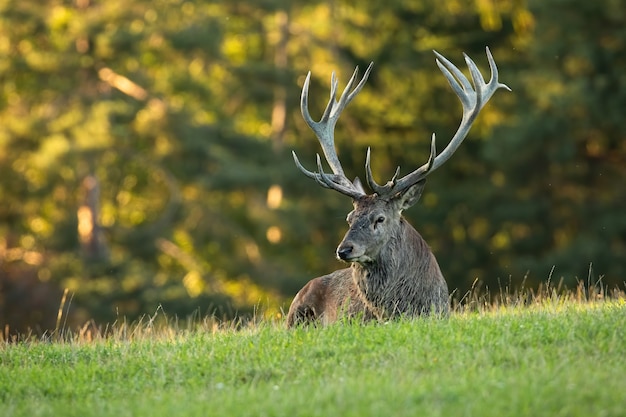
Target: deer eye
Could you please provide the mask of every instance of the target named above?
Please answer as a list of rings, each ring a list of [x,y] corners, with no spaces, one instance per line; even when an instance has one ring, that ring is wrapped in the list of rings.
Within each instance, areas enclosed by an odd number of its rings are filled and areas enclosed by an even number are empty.
[[[383,223],[385,221],[385,217],[384,216],[380,216],[376,219],[376,223],[379,224]]]

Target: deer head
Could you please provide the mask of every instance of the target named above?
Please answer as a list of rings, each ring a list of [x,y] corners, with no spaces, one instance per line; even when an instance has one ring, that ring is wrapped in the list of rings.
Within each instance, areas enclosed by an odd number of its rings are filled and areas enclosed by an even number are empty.
[[[307,75],[301,94],[301,112],[306,122],[315,133],[322,147],[323,153],[333,173],[326,173],[323,169],[320,155],[317,153],[317,172],[312,172],[303,167],[296,154],[292,152],[296,166],[308,177],[313,179],[323,187],[332,189],[352,198],[354,207],[347,217],[350,228],[337,249],[337,257],[345,261],[366,264],[376,262],[384,251],[393,251],[395,245],[399,245],[400,229],[407,226],[402,217],[402,211],[410,207],[418,201],[425,185],[426,177],[446,162],[454,153],[467,135],[479,112],[498,88],[511,89],[498,81],[498,70],[488,47],[486,51],[491,71],[490,81],[486,82],[474,62],[464,54],[471,77],[471,83],[457,67],[435,50],[436,63],[461,101],[463,112],[460,126],[443,151],[437,156],[434,133],[431,140],[430,155],[427,162],[407,175],[399,178],[399,166],[391,179],[384,185],[378,184],[373,178],[370,163],[371,152],[368,147],[365,165],[366,181],[372,193],[367,195],[358,178],[351,182],[345,175],[335,149],[334,140],[334,127],[342,111],[360,91],[367,80],[373,65],[369,65],[362,79],[356,84],[358,73],[357,67],[339,99],[336,99],[338,83],[335,73],[332,74],[330,98],[320,121],[315,123],[308,110],[308,94],[311,72]]]

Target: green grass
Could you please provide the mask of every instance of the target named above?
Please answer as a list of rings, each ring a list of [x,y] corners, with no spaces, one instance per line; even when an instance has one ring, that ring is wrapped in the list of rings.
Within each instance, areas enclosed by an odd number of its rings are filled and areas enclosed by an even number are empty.
[[[77,336],[58,343],[36,341],[0,344],[0,414],[8,416],[406,416],[622,416],[626,414],[626,304],[621,298],[592,303],[554,300],[523,307],[501,307],[489,311],[456,313],[446,320],[424,319],[362,325],[343,323],[324,328],[308,328],[286,331],[280,323],[254,324],[239,330],[214,328],[207,324],[188,332],[175,326],[123,325],[108,337],[87,341]]]

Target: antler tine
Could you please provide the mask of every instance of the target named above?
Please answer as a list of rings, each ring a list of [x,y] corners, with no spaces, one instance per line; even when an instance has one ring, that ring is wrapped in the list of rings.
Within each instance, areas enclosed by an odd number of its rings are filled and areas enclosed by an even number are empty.
[[[391,180],[384,185],[379,185],[373,178],[371,167],[371,150],[368,146],[366,157],[365,169],[366,171],[366,181],[368,185],[378,196],[388,194],[395,184],[396,180],[399,175],[400,167],[397,168]]]
[[[295,152],[292,150],[292,155],[297,168],[308,177],[316,181],[320,185],[326,188],[334,189],[355,199],[362,196],[364,193],[352,186],[347,186],[337,178],[337,176],[332,174],[328,174],[323,171],[319,154],[316,154],[318,168],[319,172],[312,172],[306,169],[300,162]]]
[[[378,195],[386,195],[395,194],[399,191],[393,189],[396,187],[397,181],[400,171],[400,167],[398,166],[394,174],[389,182],[383,186],[377,184],[373,178],[370,162],[370,148],[368,147],[366,158],[366,179],[369,187]],[[431,170],[433,164],[436,156],[436,140],[434,132],[431,139],[431,148],[429,158],[427,162],[423,167],[425,172]]]
[[[343,194],[353,198],[353,199],[357,199],[363,196],[364,192],[360,189],[356,187],[354,183],[348,181],[347,183],[339,182],[336,175],[331,175],[324,172],[319,154],[316,155],[317,159],[318,175],[315,180],[321,185],[326,188],[333,189]],[[358,181],[358,178],[354,181]]]
[[[499,74],[496,64],[489,47],[486,47],[486,52],[491,73],[491,77],[488,85],[495,85],[494,92],[498,88],[503,88],[510,92],[513,90],[505,84],[499,82],[498,79]]]
[[[292,151],[292,156],[296,165],[298,169],[302,172],[308,177],[312,179],[317,180],[318,174],[310,171],[305,168],[300,162],[295,152],[296,151]]]
[[[380,195],[385,192],[387,188],[378,184],[373,178],[373,174],[372,173],[370,164],[371,160],[371,149],[372,148],[368,147],[366,155],[365,170],[366,168],[366,181],[368,185],[376,194]]]
[[[304,119],[316,135],[320,143],[327,162],[334,174],[325,174],[321,168],[321,161],[318,165],[318,172],[312,172],[305,169],[300,163],[295,153],[292,152],[297,167],[307,176],[314,179],[323,186],[334,189],[353,198],[357,195],[362,196],[363,192],[357,189],[354,185],[345,175],[335,149],[334,140],[334,127],[343,110],[361,90],[368,78],[373,66],[373,61],[368,67],[359,83],[354,87],[358,74],[358,66],[351,77],[337,102],[336,96],[338,81],[334,71],[331,76],[331,87],[329,100],[321,118],[318,123],[313,120],[308,110],[308,96],[311,72],[308,73],[303,86],[301,98],[301,111]]]
[[[433,134],[431,145],[431,152],[428,162],[409,174],[397,180],[387,192],[399,193],[410,187],[441,166],[453,155],[467,135],[474,121],[483,107],[496,91],[501,88],[511,91],[509,87],[499,82],[497,67],[488,46],[486,52],[491,72],[490,82],[485,83],[483,76],[472,59],[464,53],[465,60],[471,75],[472,84],[458,68],[442,55],[435,51],[437,65],[460,100],[463,108],[463,113],[460,125],[453,137],[445,148],[439,155],[435,155],[435,135]]]
[[[350,103],[355,96],[360,92],[368,78],[370,73],[373,66],[373,61],[368,66],[361,80],[353,90],[352,89],[353,85],[357,78],[358,74],[358,66],[356,67],[354,72],[351,78],[346,86],[343,91],[338,104],[339,106],[339,111],[342,111],[345,106]]]

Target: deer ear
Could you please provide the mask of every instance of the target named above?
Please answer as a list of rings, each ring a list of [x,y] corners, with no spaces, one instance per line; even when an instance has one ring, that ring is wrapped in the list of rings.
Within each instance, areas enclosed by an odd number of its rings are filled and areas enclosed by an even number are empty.
[[[400,212],[412,206],[419,201],[423,191],[426,181],[426,179],[423,179],[418,182],[410,187],[405,191],[401,194],[397,196],[397,199]]]

